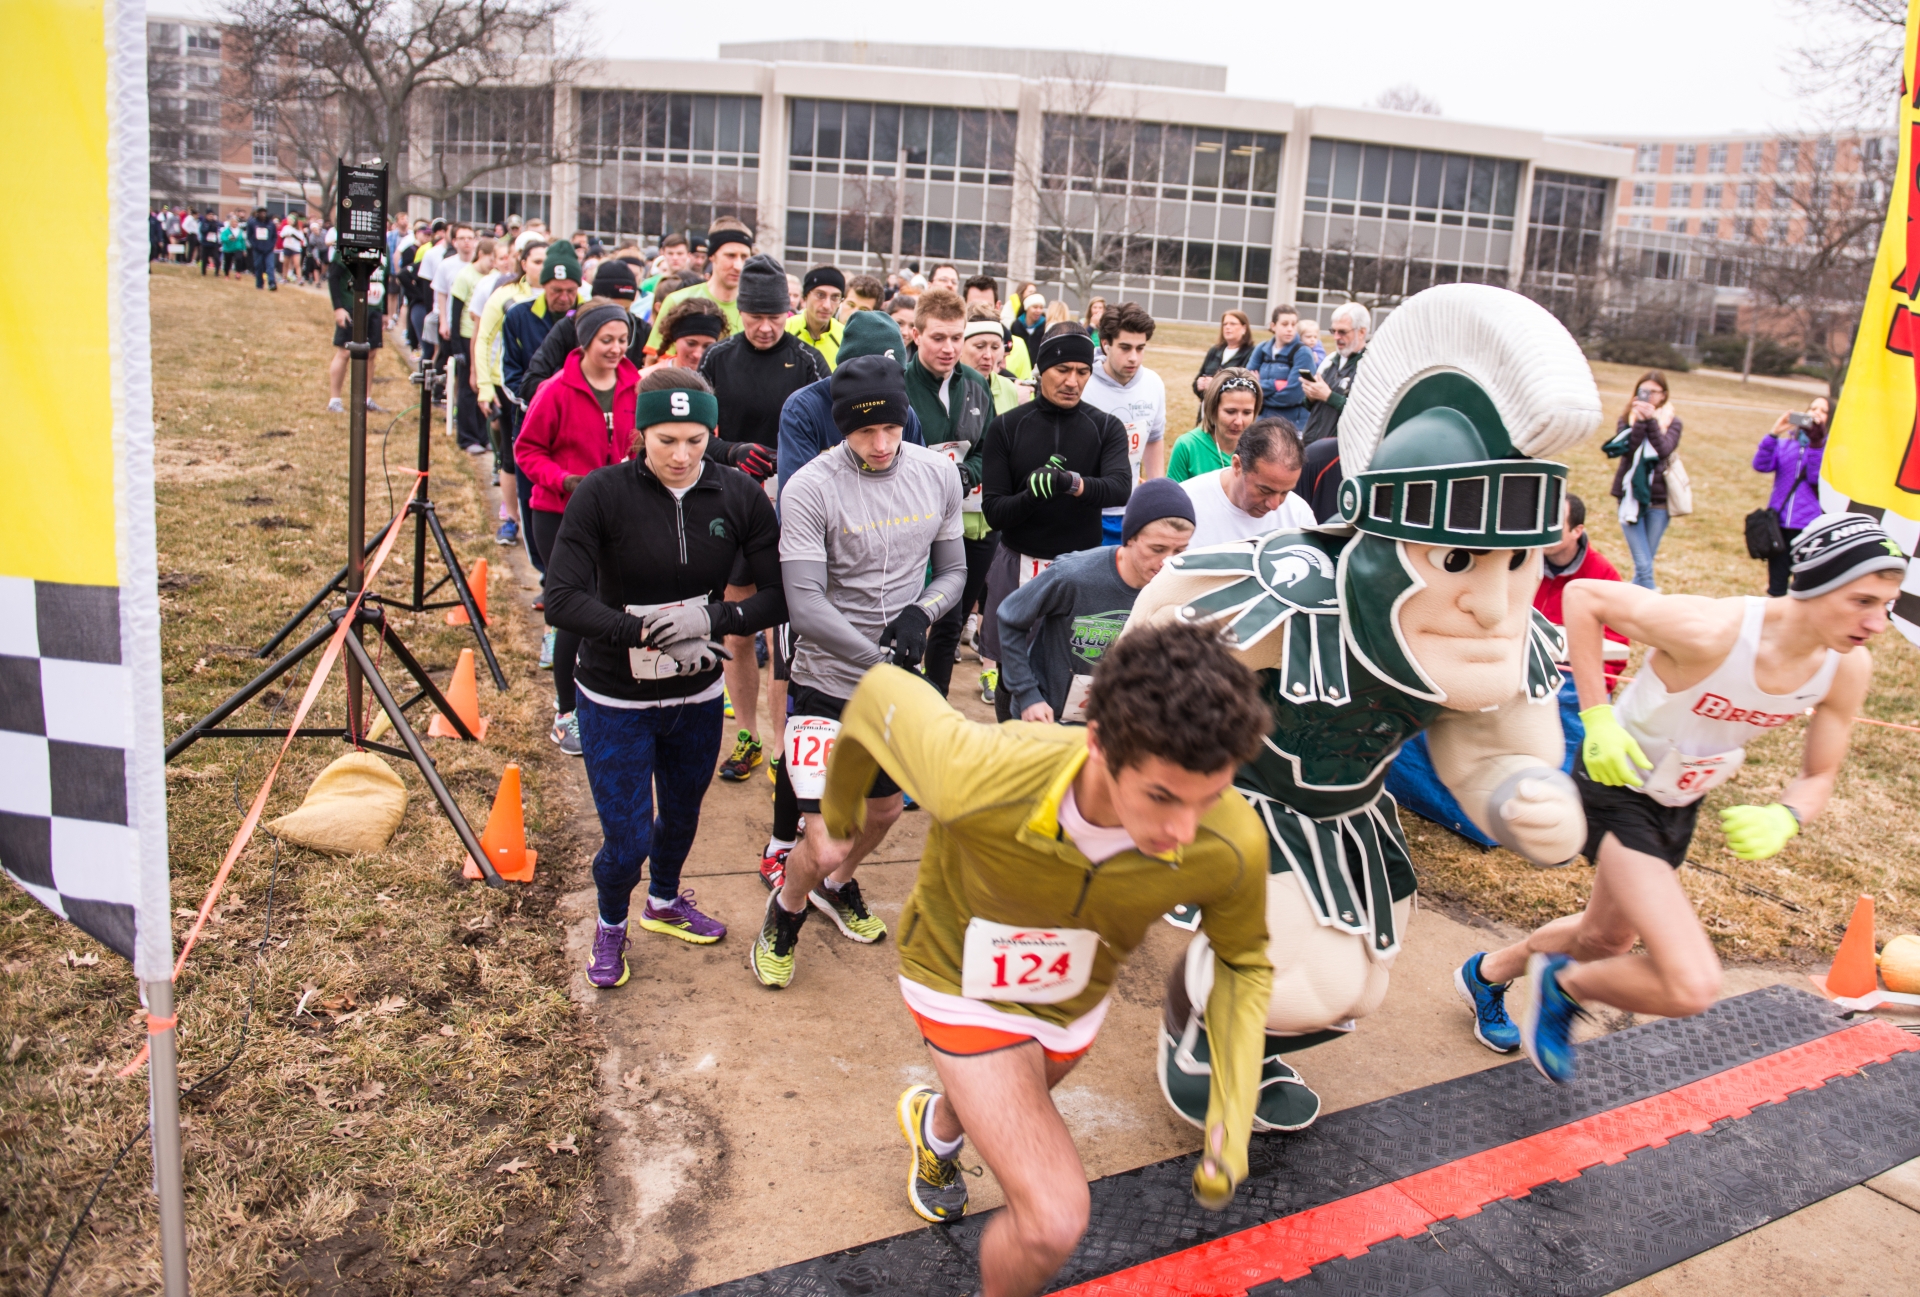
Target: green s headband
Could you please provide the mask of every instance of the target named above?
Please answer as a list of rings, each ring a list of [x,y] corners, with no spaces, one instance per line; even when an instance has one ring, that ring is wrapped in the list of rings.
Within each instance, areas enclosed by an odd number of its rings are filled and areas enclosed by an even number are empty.
[[[639,392],[636,410],[636,430],[644,430],[656,424],[679,422],[693,422],[702,424],[712,433],[718,422],[718,400],[711,392],[681,388]]]

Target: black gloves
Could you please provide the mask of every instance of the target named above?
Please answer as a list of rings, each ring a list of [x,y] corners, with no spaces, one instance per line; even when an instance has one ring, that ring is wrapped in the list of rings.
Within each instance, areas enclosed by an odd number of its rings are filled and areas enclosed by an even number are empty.
[[[879,647],[891,651],[893,665],[909,669],[918,665],[924,655],[931,620],[929,614],[917,603],[908,605],[883,631],[878,641]]]
[[[1031,473],[1028,482],[1028,490],[1036,499],[1049,499],[1056,495],[1065,495],[1070,493],[1078,475],[1064,469],[1064,456],[1055,454],[1040,468]]]
[[[777,471],[777,452],[772,448],[749,442],[745,443],[730,443],[734,447],[732,465],[756,480],[763,481]]]

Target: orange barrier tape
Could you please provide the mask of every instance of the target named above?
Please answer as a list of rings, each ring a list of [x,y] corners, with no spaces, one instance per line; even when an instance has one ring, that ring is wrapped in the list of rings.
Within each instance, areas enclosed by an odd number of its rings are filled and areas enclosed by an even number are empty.
[[[382,565],[389,555],[402,529],[389,526],[386,536],[364,573],[362,587],[340,620],[292,718],[286,737],[221,863],[178,956],[173,975],[178,980],[206,924],[237,859],[250,840],[262,816],[277,775],[297,733],[315,702],[343,648],[343,642],[355,623],[356,614]],[[123,1078],[134,1074],[148,1059],[149,1048],[144,1044],[136,1057],[116,1074]],[[424,476],[416,472],[416,482],[397,512],[403,513],[418,493]]]
[[[162,1018],[149,1013],[147,1017],[147,1030],[149,1035],[161,1034],[174,1028],[177,1024],[178,1019],[177,1015]]]

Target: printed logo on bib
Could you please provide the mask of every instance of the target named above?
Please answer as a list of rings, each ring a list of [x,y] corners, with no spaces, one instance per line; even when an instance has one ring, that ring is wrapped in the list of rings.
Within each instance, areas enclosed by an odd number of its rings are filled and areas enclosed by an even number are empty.
[[[1671,748],[1647,777],[1639,791],[1661,804],[1670,807],[1683,807],[1697,801],[1709,791],[1730,779],[1743,765],[1746,750],[1737,748],[1727,752],[1703,756],[1685,756]]]
[[[1735,723],[1742,722],[1762,728],[1775,728],[1797,718],[1801,712],[1773,713],[1736,707],[1730,700],[1717,694],[1707,693],[1702,696],[1692,709],[1693,713],[1704,718]]]
[[[1083,929],[1053,929],[1007,925],[975,917],[970,920],[964,939],[962,994],[971,999],[1036,1004],[1054,1004],[1073,999],[1087,987],[1100,938],[1095,931]]]
[[[785,767],[797,798],[804,800],[819,800],[823,794],[829,758],[842,727],[840,722],[823,717],[795,716],[788,719],[783,740]]]

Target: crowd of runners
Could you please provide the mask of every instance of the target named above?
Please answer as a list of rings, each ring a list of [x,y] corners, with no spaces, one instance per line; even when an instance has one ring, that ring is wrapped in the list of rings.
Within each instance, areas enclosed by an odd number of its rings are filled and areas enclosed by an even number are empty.
[[[1036,1293],[1071,1253],[1088,1221],[1087,1177],[1049,1093],[1096,1042],[1119,969],[1160,917],[1198,934],[1169,989],[1162,1090],[1202,1132],[1193,1192],[1220,1207],[1247,1173],[1250,1137],[1310,1125],[1320,1103],[1281,1054],[1340,1036],[1383,995],[1414,885],[1384,771],[1405,743],[1419,743],[1467,819],[1540,864],[1593,863],[1590,905],[1454,972],[1474,1037],[1564,1083],[1576,1074],[1575,1023],[1590,1003],[1663,1016],[1699,1013],[1718,993],[1719,962],[1678,881],[1703,796],[1732,777],[1750,740],[1810,712],[1801,773],[1769,802],[1719,811],[1728,846],[1745,859],[1777,854],[1827,803],[1906,557],[1872,518],[1826,514],[1796,529],[1783,598],[1709,599],[1630,585],[1597,551],[1552,452],[1598,430],[1598,400],[1557,443],[1521,425],[1535,391],[1440,376],[1408,329],[1369,353],[1367,311],[1345,306],[1328,320],[1331,349],[1287,307],[1260,344],[1236,311],[1194,383],[1201,425],[1168,445],[1165,387],[1145,361],[1156,323],[1137,302],[1103,303],[1078,321],[1034,290],[943,266],[886,280],[819,265],[795,275],[725,217],[703,237],[643,249],[437,222],[395,232],[384,315],[450,381],[450,432],[500,474],[500,543],[523,545],[539,572],[559,746],[582,758],[605,838],[592,864],[599,909],[587,980],[608,992],[627,984],[641,932],[706,945],[729,934],[680,882],[711,780],[770,777],[774,824],[758,865],[769,895],[742,948],[743,974],[774,990],[804,978],[799,935],[815,910],[848,942],[877,944],[890,932],[863,897],[857,872],[907,812],[931,818],[918,880],[899,917],[899,988],[939,1077],[899,1096],[912,1210],[936,1223],[966,1212],[960,1149],[970,1140],[1007,1196],[979,1251],[986,1294]],[[1358,944],[1368,1005],[1290,1020],[1287,923]],[[950,704],[961,646],[981,659],[976,689],[1005,725],[973,724]],[[1473,287],[1442,299],[1487,314],[1486,334],[1544,327]],[[1504,994],[1524,975],[1534,987],[1523,1023],[1508,1017]],[[1562,702],[1579,755],[1560,771]],[[1622,686],[1624,640],[1650,649]]]

